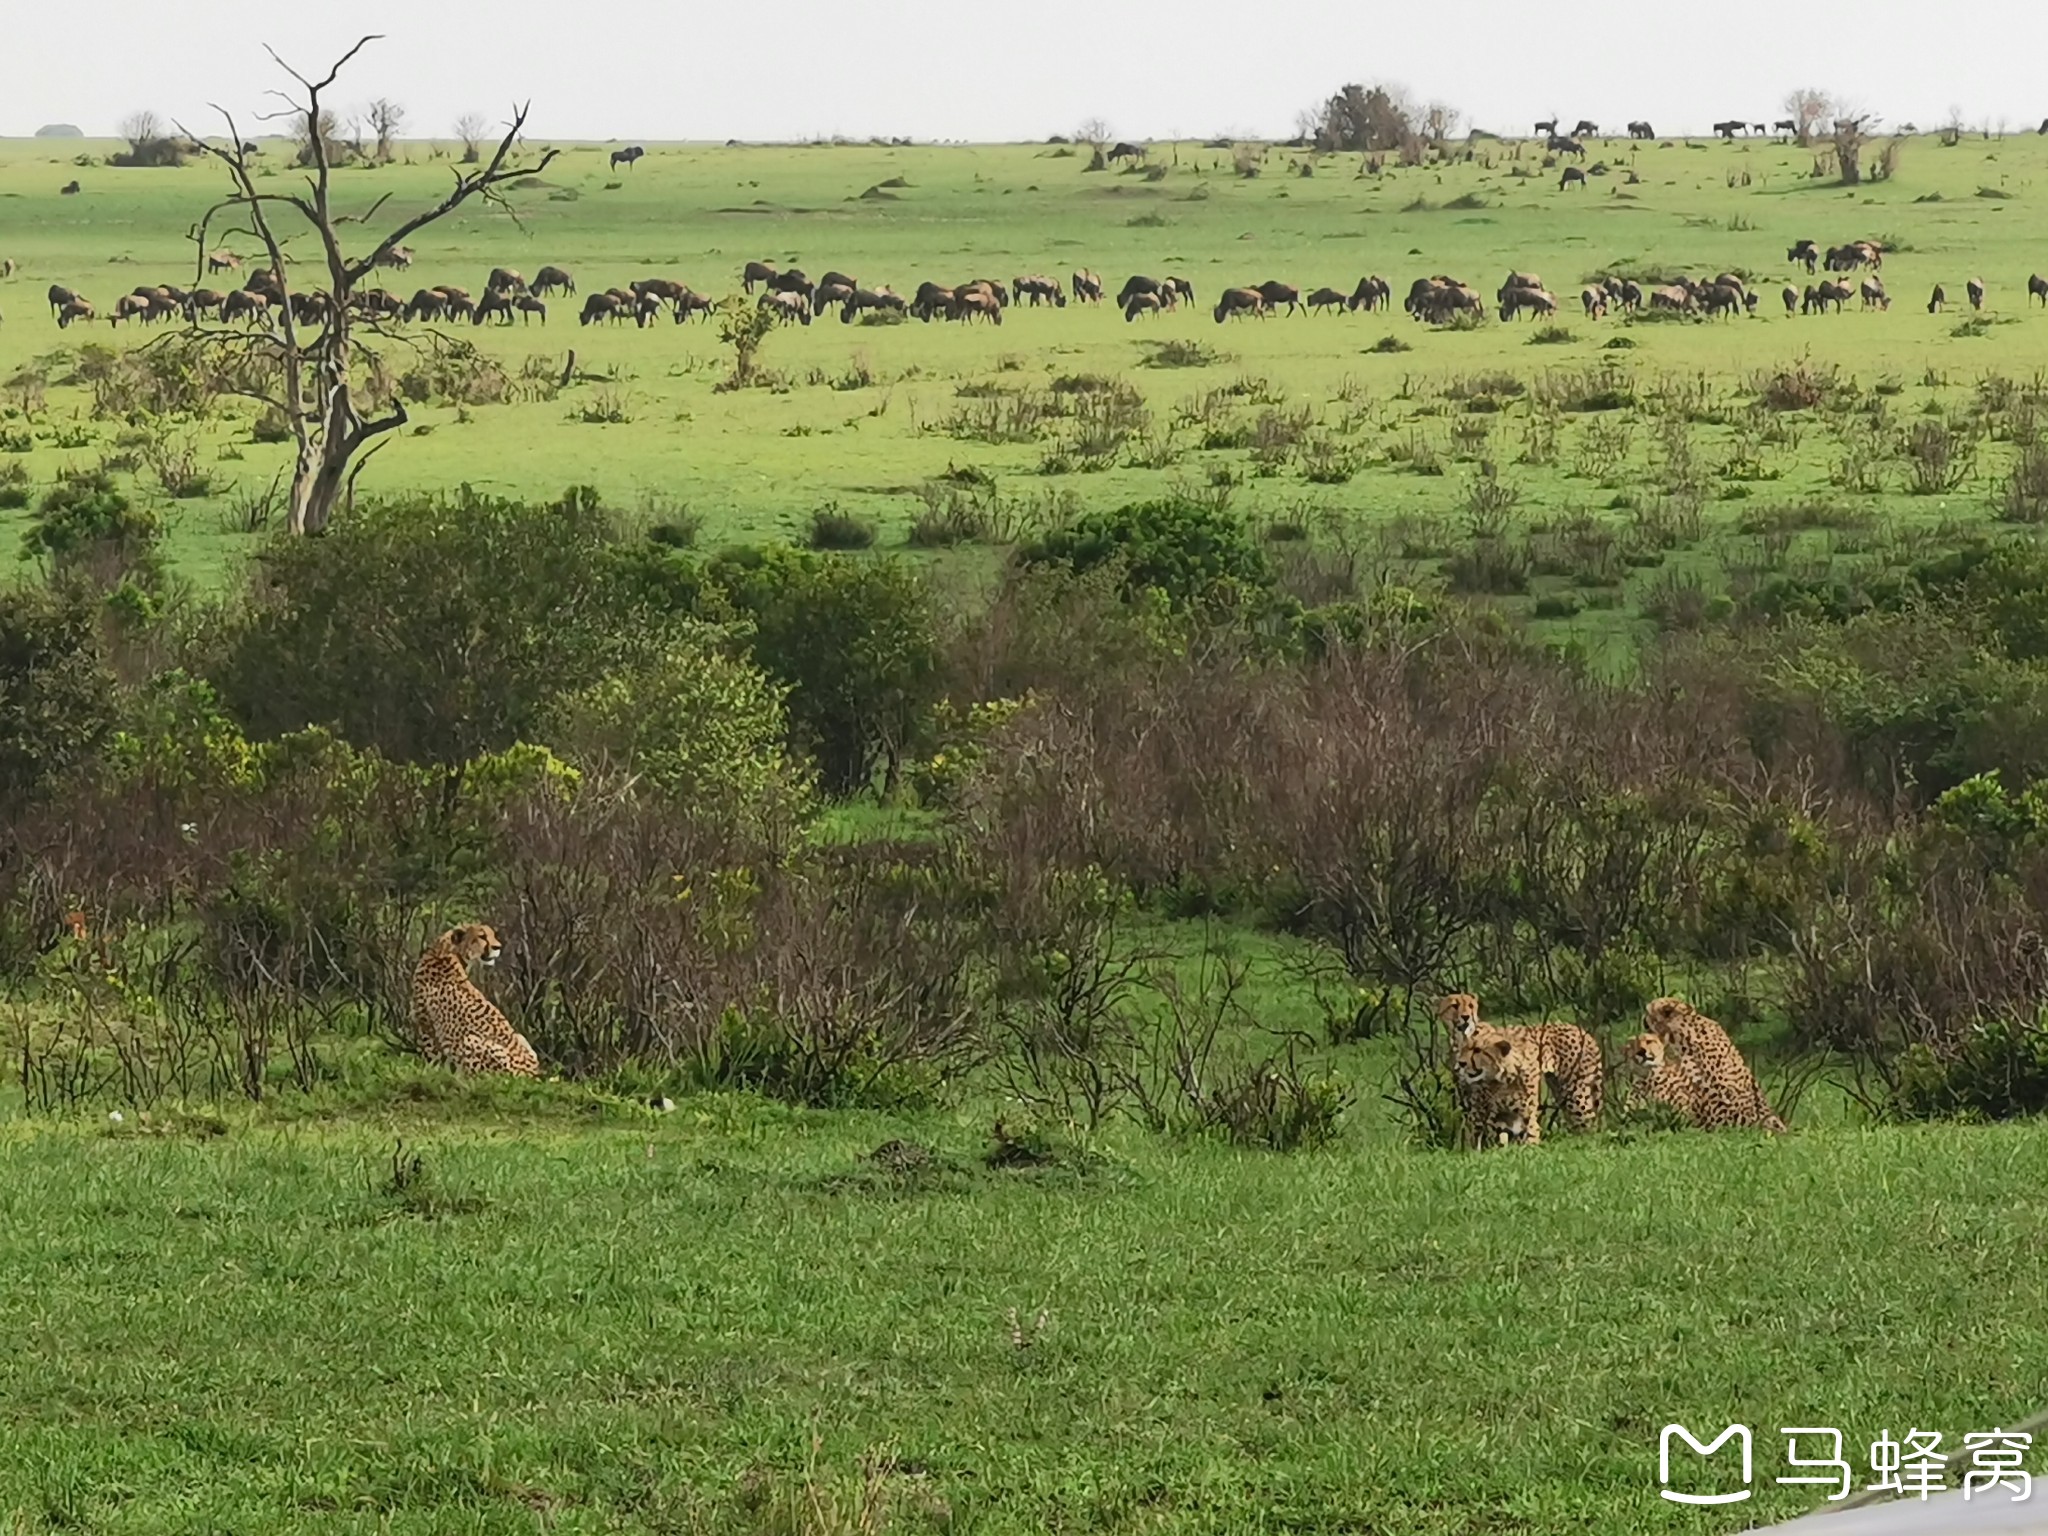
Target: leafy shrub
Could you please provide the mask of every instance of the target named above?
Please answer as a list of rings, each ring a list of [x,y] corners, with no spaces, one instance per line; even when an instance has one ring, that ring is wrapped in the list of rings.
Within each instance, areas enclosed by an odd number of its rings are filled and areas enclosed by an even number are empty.
[[[116,684],[106,659],[95,613],[85,602],[41,589],[18,586],[0,589],[0,811],[13,816],[47,788],[61,782],[95,752],[114,724]]]
[[[85,472],[64,476],[43,498],[23,539],[27,556],[47,560],[54,575],[85,574],[111,588],[130,578],[151,586],[161,577],[162,519],[152,509],[137,506],[102,472]]]
[[[1020,549],[1018,559],[1026,567],[1058,566],[1080,573],[1108,566],[1117,566],[1126,592],[1157,590],[1175,607],[1185,607],[1233,592],[1269,590],[1273,580],[1270,564],[1243,519],[1216,505],[1172,497],[1127,505],[1113,511],[1089,513]]]
[[[2048,1110],[2048,1028],[2007,1019],[1987,1021],[1944,1058],[1922,1043],[1910,1046],[1899,1061],[1893,1108],[1905,1118],[1992,1121],[2040,1114]]]
[[[843,511],[834,503],[828,503],[812,511],[806,538],[810,549],[846,551],[872,548],[877,538],[876,528],[871,521]]]

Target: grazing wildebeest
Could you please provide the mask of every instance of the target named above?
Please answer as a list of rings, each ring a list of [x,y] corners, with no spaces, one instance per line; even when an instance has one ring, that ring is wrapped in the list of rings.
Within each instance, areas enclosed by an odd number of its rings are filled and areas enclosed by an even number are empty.
[[[1619,299],[1625,311],[1633,312],[1641,309],[1645,301],[1645,293],[1639,282],[1631,279],[1624,279],[1620,286]]]
[[[610,169],[615,170],[623,163],[630,170],[645,153],[644,147],[632,145],[610,154]]]
[[[936,315],[950,310],[954,297],[954,290],[927,280],[920,283],[907,312],[922,322],[928,322]]]
[[[412,250],[402,245],[396,245],[378,255],[373,265],[378,266],[387,266],[401,270],[409,268],[413,263],[415,258]]]
[[[1534,133],[1540,136],[1551,137],[1556,135],[1559,118],[1554,117],[1547,121],[1538,121],[1534,123]]]
[[[1838,313],[1855,292],[1846,284],[1828,279],[1822,281],[1815,290],[1820,309],[1824,312],[1831,305]]]
[[[1692,312],[1696,306],[1694,294],[1688,287],[1677,285],[1654,287],[1648,295],[1651,308],[1684,313]]]
[[[751,296],[757,283],[767,283],[777,275],[778,269],[773,264],[759,261],[750,261],[744,266],[742,278],[744,291]]]
[[[1327,287],[1317,289],[1309,295],[1305,301],[1306,308],[1310,311],[1339,312],[1348,309],[1348,301],[1346,296],[1337,290]]]
[[[1545,286],[1540,276],[1531,272],[1510,271],[1496,295],[1498,301],[1505,302],[1510,291],[1517,289],[1543,290]]]
[[[1801,296],[1798,290],[1794,286],[1786,285],[1782,290],[1782,297],[1785,308],[1788,315],[1796,313],[1799,307]]]
[[[827,271],[818,281],[820,286],[836,285],[851,289],[859,288],[859,285],[855,277],[840,271],[833,269]]]
[[[694,314],[703,314],[708,320],[713,309],[713,302],[707,297],[685,287],[671,297],[676,324],[684,323]]]
[[[198,289],[188,294],[185,305],[187,321],[196,321],[201,314],[218,313],[225,301],[226,295],[210,289]],[[368,298],[367,294],[358,298]]]
[[[270,306],[270,299],[264,294],[245,287],[230,293],[224,299],[219,316],[223,322],[243,320],[254,322],[266,319]]]
[[[1278,310],[1284,305],[1288,313],[1297,313],[1301,308],[1299,288],[1273,279],[1255,286],[1267,310]]]
[[[1985,285],[1980,278],[1972,277],[1966,282],[1966,290],[1972,311],[1981,311],[1985,301],[1986,293]]]
[[[1712,131],[1723,139],[1730,140],[1738,133],[1744,133],[1747,128],[1747,120],[1726,120],[1712,124]]]
[[[1121,304],[1127,323],[1135,321],[1140,314],[1156,313],[1164,307],[1159,291],[1155,290],[1135,291]]]
[[[516,295],[512,300],[512,307],[520,313],[522,325],[530,323],[533,317],[537,315],[545,327],[547,316],[547,309],[544,301],[530,293]]]
[[[1103,295],[1102,283],[1099,275],[1091,270],[1081,269],[1071,273],[1071,286],[1074,299],[1080,302],[1099,303]]]
[[[1362,278],[1347,302],[1351,310],[1363,309],[1370,312],[1391,306],[1391,288],[1387,280],[1376,275],[1369,275]]]
[[[1889,296],[1885,289],[1881,278],[1874,274],[1863,279],[1859,288],[1859,292],[1863,309],[1875,307],[1886,311],[1889,307]]]
[[[1145,293],[1156,297],[1166,285],[1164,280],[1142,275],[1135,274],[1126,280],[1115,300],[1119,307],[1127,309],[1132,298]]]
[[[1107,162],[1114,163],[1124,159],[1144,160],[1149,153],[1145,147],[1126,141],[1120,141],[1109,150],[1106,156]]]
[[[2027,285],[2030,303],[2034,298],[2039,298],[2044,308],[2048,308],[2048,276],[2036,273],[2030,276]]]
[[[66,328],[75,321],[89,321],[94,318],[95,313],[92,305],[84,299],[73,298],[59,307],[56,317],[59,328]]]
[[[1792,119],[1782,119],[1774,122],[1774,131],[1789,134],[1797,134],[1797,122]]]
[[[1572,130],[1571,136],[1575,138],[1584,137],[1598,137],[1598,125],[1591,120],[1581,118]]]
[[[635,294],[632,306],[636,327],[643,328],[654,323],[661,311],[665,298],[663,294],[650,290],[638,290]],[[764,295],[764,303],[776,297],[775,295]]]
[[[1929,314],[1938,314],[1946,303],[1945,286],[1937,282],[1933,288],[1927,307]]]
[[[1164,288],[1171,297],[1167,301],[1169,306],[1176,301],[1195,303],[1196,293],[1192,282],[1184,277],[1170,276],[1164,280]]]
[[[503,292],[515,294],[526,291],[526,284],[522,275],[515,270],[501,267],[492,269],[487,279],[486,294]]]
[[[512,293],[502,289],[487,289],[471,317],[473,325],[481,325],[488,319],[496,315],[505,325],[512,322]]]
[[[842,304],[854,293],[855,285],[821,280],[811,295],[814,310],[821,313],[827,306]]]
[[[565,269],[550,264],[539,269],[529,289],[534,295],[543,297],[558,291],[571,295],[577,292],[573,276]]]
[[[1793,263],[1803,263],[1810,276],[1814,273],[1821,258],[1820,250],[1812,239],[1802,239],[1794,246],[1788,249],[1786,256],[1787,261]]]
[[[1546,143],[1546,152],[1562,155],[1575,155],[1583,159],[1588,155],[1585,146],[1577,138],[1561,136],[1552,136]]]
[[[1556,301],[1553,295],[1540,288],[1515,287],[1504,290],[1500,298],[1500,318],[1505,322],[1524,312],[1545,317],[1555,316]]]
[[[240,271],[242,266],[242,258],[234,252],[222,249],[210,252],[207,258],[207,269],[209,273],[225,271]]]
[[[771,293],[801,294],[807,301],[815,286],[801,269],[791,268],[775,274],[767,279],[766,286]]]
[[[1266,300],[1258,290],[1250,288],[1233,288],[1224,290],[1213,311],[1215,321],[1220,324],[1234,315],[1243,314],[1259,315],[1266,308]]]
[[[617,298],[609,292],[597,292],[588,296],[579,316],[579,323],[587,326],[600,319],[615,319],[620,306]],[[424,290],[420,297],[426,296]]]
[[[60,195],[78,195],[82,189],[79,181],[74,180],[60,188]]]
[[[1564,168],[1560,181],[1560,191],[1566,190],[1573,185],[1578,185],[1582,187],[1586,184],[1586,175],[1585,171],[1575,166]]]
[[[453,321],[470,317],[476,307],[466,290],[446,285],[437,285],[435,291],[441,294],[446,318]]]
[[[1063,308],[1066,303],[1066,292],[1056,280],[1040,275],[1028,275],[1015,278],[1011,288],[1020,302],[1027,300],[1034,307],[1045,304]]]
[[[1707,316],[1731,317],[1743,306],[1744,290],[1737,286],[1717,282],[1702,286],[1696,293],[1696,299]]]
[[[131,293],[120,297],[109,316],[109,325],[113,326],[130,319],[146,318],[151,307],[151,300],[141,295]]]
[[[351,304],[359,314],[372,319],[379,319],[399,316],[403,309],[403,303],[387,290],[380,287],[359,291],[351,296]],[[193,295],[195,303],[200,295]]]
[[[898,313],[904,312],[907,307],[903,297],[886,288],[878,290],[856,289],[843,305],[841,315],[842,322],[851,323],[861,312],[869,310],[892,310]]]
[[[1587,286],[1582,289],[1581,298],[1585,317],[1589,319],[1606,317],[1609,305],[1609,295],[1605,287]]]
[[[951,319],[970,322],[977,316],[998,326],[1003,323],[1003,305],[989,287],[976,285],[956,291],[949,315]]]
[[[1653,140],[1656,136],[1650,123],[1645,120],[1636,120],[1628,123],[1628,132],[1631,139],[1636,140]]]
[[[50,309],[53,315],[57,314],[64,305],[79,301],[80,297],[77,293],[62,285],[52,284],[48,290],[47,296]]]

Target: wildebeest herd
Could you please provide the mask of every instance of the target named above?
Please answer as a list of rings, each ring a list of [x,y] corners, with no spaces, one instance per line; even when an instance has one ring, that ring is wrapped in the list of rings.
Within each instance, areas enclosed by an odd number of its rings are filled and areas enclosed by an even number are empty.
[[[828,271],[815,281],[800,269],[751,260],[740,273],[742,291],[779,320],[802,323],[835,309],[845,324],[871,313],[1000,325],[1010,308],[1101,304],[1106,294],[1102,279],[1092,270],[1075,269],[1065,282],[1040,274],[953,283],[921,282],[908,299],[887,285],[867,286],[842,271]],[[549,296],[579,294],[569,270],[548,264],[529,279],[502,266],[489,272],[479,296],[451,283],[419,288],[407,299],[380,287],[358,290],[350,300],[357,317],[382,322],[547,323]],[[287,309],[296,324],[316,325],[328,315],[333,300],[321,290],[286,291],[273,272],[259,268],[237,289],[141,285],[116,300],[105,316],[111,326],[178,319],[269,326]],[[1764,297],[1753,281],[1733,271],[1707,278],[1679,277],[1659,283],[1608,273],[1582,287],[1577,297],[1588,320],[1646,309],[1705,319],[1758,314]],[[1830,248],[1805,239],[1785,251],[1786,262],[1818,280],[1780,289],[1787,315],[1839,311],[1855,300],[1864,309],[1889,310],[1881,244],[1863,238]],[[1494,309],[1501,320],[1554,317],[1561,302],[1535,273],[1516,271],[1494,292],[1492,305],[1476,287],[1444,273],[1413,279],[1402,307],[1413,318],[1436,326],[1475,322]],[[1325,286],[1308,293],[1279,279],[1224,289],[1211,310],[1215,322],[1278,314],[1375,312],[1391,308],[1393,286],[1382,276],[1368,274],[1347,291]],[[712,312],[715,301],[676,279],[656,276],[585,294],[577,317],[581,325],[627,322],[644,327],[665,317],[679,323]],[[1186,277],[1134,274],[1117,291],[1113,301],[1129,322],[1196,304],[1195,287]],[[47,301],[59,327],[101,317],[93,303],[67,286],[51,285]],[[239,272],[243,262],[231,252],[215,251],[207,258],[207,273]],[[2048,310],[2048,277],[2036,272],[2027,280],[2028,297]],[[1973,276],[1963,290],[1972,310],[1984,308],[1988,288]],[[399,246],[381,264],[402,270],[412,265],[412,253]],[[1945,285],[1936,284],[1926,308],[1936,314],[1948,303]]]

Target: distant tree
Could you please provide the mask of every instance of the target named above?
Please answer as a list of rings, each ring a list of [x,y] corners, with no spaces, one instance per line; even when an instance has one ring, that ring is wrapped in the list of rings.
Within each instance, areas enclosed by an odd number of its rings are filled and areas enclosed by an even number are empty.
[[[1431,143],[1442,144],[1456,136],[1465,115],[1458,109],[1444,102],[1431,102],[1423,112],[1422,121],[1423,134]]]
[[[486,122],[481,114],[471,112],[464,114],[455,121],[454,130],[463,147],[462,164],[475,164],[481,160],[481,143]]]
[[[128,143],[128,149],[111,157],[113,164],[131,167],[174,166],[184,163],[183,147],[166,132],[163,122],[155,112],[145,109],[130,114],[122,123],[119,130]]]
[[[318,153],[314,142],[313,123],[311,118],[297,122],[293,136],[296,145],[295,164],[311,168],[323,160],[330,165],[344,162],[352,156],[353,148],[344,139],[338,119],[331,110],[323,109],[318,113]]]
[[[1838,112],[1836,106],[1829,93],[1813,88],[1801,88],[1790,92],[1783,102],[1784,114],[1794,122],[1797,142],[1803,147],[1810,146],[1816,131]]]
[[[1098,115],[1085,120],[1073,131],[1076,142],[1091,145],[1099,148],[1106,147],[1113,139],[1113,131],[1108,121]]]
[[[371,131],[375,134],[375,154],[378,162],[389,163],[394,157],[394,141],[405,120],[406,112],[403,106],[387,97],[379,97],[371,102],[365,111]]]
[[[194,324],[192,339],[239,381],[236,391],[267,404],[283,416],[296,446],[287,524],[292,533],[323,532],[377,438],[407,424],[404,402],[393,399],[386,415],[366,419],[356,410],[360,383],[354,376],[356,328],[376,324],[358,319],[352,300],[358,288],[396,246],[474,198],[501,203],[498,190],[505,182],[541,172],[556,155],[549,149],[533,163],[509,163],[528,112],[520,105],[482,169],[460,173],[439,202],[403,220],[360,254],[350,257],[342,246],[343,226],[368,222],[389,198],[387,193],[362,214],[341,214],[333,207],[329,138],[320,126],[332,121],[323,97],[349,62],[375,37],[364,36],[317,82],[277,60],[303,92],[286,107],[312,160],[305,186],[276,191],[258,190],[256,168],[238,123],[224,108],[227,147],[200,146],[228,170],[230,191],[192,227],[196,278],[203,280],[218,221],[260,243],[270,271],[288,298],[293,288],[284,249],[288,240],[309,235],[323,278],[312,313],[296,316],[290,303],[276,305],[276,327],[258,331]]]
[[[1349,84],[1329,100],[1322,109],[1320,125],[1315,135],[1318,146],[1327,150],[1378,152],[1397,150],[1418,137],[1414,107],[1388,86]]]
[[[1864,179],[1861,156],[1877,128],[1879,120],[1874,114],[1850,112],[1835,117],[1832,135],[1841,185],[1858,186]],[[1897,157],[1891,156],[1886,165],[1886,172]]]

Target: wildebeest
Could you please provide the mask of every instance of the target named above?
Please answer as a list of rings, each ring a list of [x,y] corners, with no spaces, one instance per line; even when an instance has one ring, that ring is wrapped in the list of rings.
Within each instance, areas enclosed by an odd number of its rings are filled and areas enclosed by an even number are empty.
[[[1781,119],[1774,122],[1772,131],[1795,135],[1797,131],[1797,122],[1792,119]]]
[[[270,299],[264,294],[245,287],[225,295],[219,316],[223,322],[243,320],[254,322],[266,319],[270,306]]]
[[[493,316],[497,317],[505,324],[511,324],[513,310],[512,306],[513,292],[503,289],[491,288],[486,290],[482,298],[477,304],[471,317],[473,324],[480,325]]]
[[[1627,125],[1630,138],[1636,140],[1653,140],[1656,136],[1650,122],[1643,120],[1632,121]]]
[[[78,195],[82,190],[80,182],[74,179],[60,188],[60,195]],[[60,324],[63,323],[60,317]]]
[[[152,300],[142,295],[132,293],[121,296],[116,302],[108,318],[110,326],[118,325],[123,321],[133,319],[147,319],[152,305]]]
[[[1145,147],[1126,141],[1120,141],[1107,152],[1106,159],[1111,164],[1125,159],[1144,160],[1148,155],[1148,151]]]
[[[949,318],[969,322],[977,316],[998,326],[1003,323],[1003,306],[990,286],[975,284],[955,291],[953,302],[949,312]]]
[[[886,288],[878,290],[857,289],[843,304],[841,314],[842,322],[851,323],[861,313],[867,310],[905,312],[907,308],[906,302],[901,296]]]
[[[1966,290],[1972,311],[1981,311],[1985,301],[1986,293],[1985,285],[1980,278],[1972,277],[1966,282]]]
[[[774,293],[801,294],[807,302],[815,286],[801,269],[791,268],[771,275],[766,281],[767,290]]]
[[[485,285],[485,293],[520,293],[526,291],[526,282],[522,275],[515,270],[497,266],[490,272]]]
[[[529,323],[536,314],[545,326],[547,315],[547,309],[544,301],[530,293],[516,295],[512,301],[512,307],[520,313],[522,325]]]
[[[743,270],[742,279],[744,291],[751,296],[757,283],[766,283],[777,275],[779,269],[771,263],[759,261],[748,261]]]
[[[842,286],[848,289],[858,288],[859,284],[856,278],[836,269],[826,271],[818,281],[819,286]]]
[[[375,319],[400,316],[404,307],[401,301],[382,287],[358,291],[350,297],[352,305],[362,315]],[[195,303],[199,296],[194,294]]]
[[[1831,248],[1825,254],[1824,264],[1830,272],[1845,272],[1866,264],[1874,269],[1882,268],[1883,248],[1870,241],[1856,241],[1845,245]]]
[[[1370,312],[1391,306],[1391,288],[1387,280],[1376,275],[1369,275],[1362,278],[1347,302],[1352,311],[1363,309]]]
[[[80,297],[77,293],[62,285],[52,284],[48,290],[47,296],[50,309],[54,316],[67,304],[79,302]]]
[[[59,307],[55,317],[60,328],[66,328],[75,321],[89,321],[95,317],[94,307],[87,301],[80,298],[72,298]]]
[[[920,283],[908,308],[908,313],[922,322],[929,322],[935,315],[949,311],[954,297],[954,290],[926,280]]]
[[[373,265],[378,266],[387,266],[402,270],[410,267],[415,259],[413,251],[409,248],[402,245],[396,245],[378,255]]]
[[[1585,146],[1578,139],[1571,137],[1553,135],[1546,143],[1546,152],[1562,155],[1575,155],[1583,159],[1588,155]]]
[[[1572,130],[1572,137],[1597,137],[1599,132],[1597,124],[1591,120],[1581,118]]]
[[[1213,311],[1215,321],[1220,324],[1232,316],[1242,314],[1259,315],[1266,307],[1266,300],[1258,290],[1250,288],[1231,288],[1223,291]]]
[[[1855,293],[1847,284],[1824,278],[1815,288],[1809,290],[1816,312],[1825,312],[1831,306],[1838,312]]]
[[[1712,131],[1723,139],[1730,140],[1737,134],[1746,132],[1748,125],[1746,120],[1726,120],[1712,124]]]
[[[550,264],[539,269],[530,287],[530,292],[537,296],[544,297],[557,291],[572,295],[576,293],[576,285],[572,275],[565,269]]]
[[[618,319],[621,306],[616,296],[608,292],[598,292],[587,296],[579,317],[579,323],[587,326],[600,319]]]
[[[1328,286],[1316,289],[1305,301],[1307,309],[1311,311],[1339,312],[1348,309],[1348,301],[1346,295]]]
[[[1582,289],[1581,297],[1583,309],[1586,319],[1603,318],[1608,314],[1609,294],[1603,286],[1587,286]]]
[[[1128,278],[1116,297],[1118,307],[1128,309],[1132,298],[1142,295],[1151,295],[1156,299],[1166,284],[1166,280],[1135,274]]]
[[[1120,304],[1127,322],[1133,322],[1140,314],[1155,313],[1164,307],[1159,292],[1155,289],[1134,292]]]
[[[1512,286],[1504,289],[1499,297],[1501,319],[1506,322],[1525,312],[1546,317],[1555,316],[1556,300],[1549,292],[1539,287]]]
[[[1684,313],[1693,312],[1696,306],[1694,294],[1689,288],[1678,285],[1668,285],[1653,288],[1648,295],[1651,308]]]
[[[631,145],[610,154],[610,168],[615,171],[622,163],[631,169],[645,153],[644,147]]]
[[[1617,296],[1625,312],[1633,312],[1641,309],[1645,301],[1645,292],[1637,281],[1630,279],[1623,279]]]
[[[1787,250],[1786,260],[1791,263],[1803,263],[1809,274],[1814,273],[1822,255],[1812,239],[1803,239]]]
[[[1707,316],[1732,317],[1738,309],[1742,308],[1746,292],[1740,286],[1717,281],[1700,287],[1695,294],[1696,301]]]
[[[1071,286],[1073,298],[1078,302],[1099,303],[1103,295],[1102,282],[1098,274],[1091,270],[1081,269],[1071,273]]]
[[[1889,309],[1889,296],[1885,289],[1881,278],[1874,274],[1862,280],[1859,289],[1862,307],[1867,309],[1874,307],[1884,310]]]
[[[1301,308],[1299,288],[1273,279],[1255,286],[1267,310],[1277,310],[1284,305],[1289,314],[1298,312]]]
[[[675,322],[679,324],[685,323],[693,314],[703,314],[708,320],[713,309],[713,302],[706,296],[685,287],[671,297]]]
[[[2048,309],[2048,276],[2036,273],[2030,276],[2027,286],[2030,302],[2036,298],[2040,299],[2044,307]]]
[[[1788,316],[1794,313],[1799,309],[1801,297],[1799,290],[1790,284],[1782,288],[1782,299]]]
[[[207,269],[209,273],[225,271],[239,271],[242,266],[242,258],[234,252],[224,249],[210,252],[207,258]]]
[[[187,321],[196,321],[200,315],[216,313],[223,307],[226,295],[210,289],[197,289],[188,294],[184,307]]]
[[[842,304],[855,292],[855,284],[823,280],[818,283],[811,296],[814,309],[820,313],[828,306]]]
[[[1933,288],[1927,307],[1929,314],[1938,314],[1946,303],[1945,287],[1938,282]]]
[[[1560,191],[1566,190],[1573,185],[1578,185],[1582,187],[1586,184],[1586,172],[1578,167],[1574,166],[1564,168],[1560,181]]]
[[[1064,307],[1066,303],[1066,292],[1056,280],[1040,275],[1017,276],[1012,285],[1014,293],[1020,302],[1028,299],[1031,305],[1049,304],[1055,307]]]
[[[1539,120],[1533,124],[1535,134],[1541,136],[1556,136],[1558,119],[1554,117],[1546,121]]]

